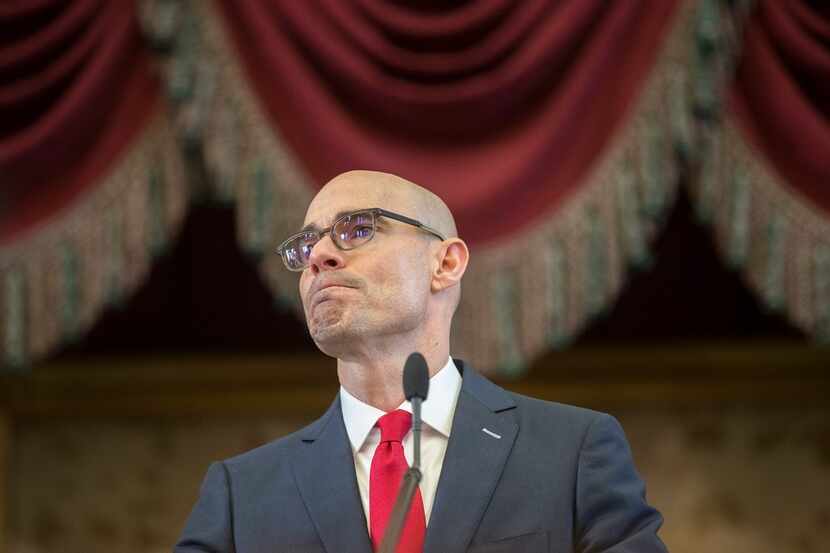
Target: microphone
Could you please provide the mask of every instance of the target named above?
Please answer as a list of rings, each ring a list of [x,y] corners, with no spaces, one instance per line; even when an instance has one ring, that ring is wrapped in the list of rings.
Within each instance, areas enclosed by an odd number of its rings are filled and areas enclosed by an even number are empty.
[[[421,413],[421,403],[427,398],[429,386],[428,366],[425,359],[421,353],[415,352],[408,356],[404,366],[403,375],[403,385],[405,398],[410,401],[413,411],[413,448],[414,454],[412,467],[420,469],[420,443],[422,422]]]
[[[420,442],[422,421],[421,416],[421,404],[427,397],[429,385],[428,367],[425,359],[421,353],[415,352],[408,356],[404,366],[403,375],[403,385],[405,398],[410,401],[413,411],[413,464],[404,475],[403,482],[388,522],[384,537],[378,553],[394,553],[398,543],[403,526],[413,498],[422,477],[420,469]]]

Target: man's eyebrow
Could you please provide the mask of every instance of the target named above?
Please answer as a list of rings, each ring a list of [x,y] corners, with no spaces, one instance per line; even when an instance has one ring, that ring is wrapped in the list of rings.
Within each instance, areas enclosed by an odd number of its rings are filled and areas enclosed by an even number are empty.
[[[345,209],[347,210],[342,210],[336,213],[332,219],[332,222],[335,221],[344,216],[350,214],[360,211],[363,211],[363,209]],[[310,223],[301,228],[299,232],[304,232],[313,230],[315,231],[319,231],[320,227],[314,223]]]

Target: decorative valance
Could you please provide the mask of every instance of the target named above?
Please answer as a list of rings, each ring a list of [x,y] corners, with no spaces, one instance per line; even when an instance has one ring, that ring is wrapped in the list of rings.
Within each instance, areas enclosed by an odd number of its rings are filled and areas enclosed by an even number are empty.
[[[163,91],[141,32],[136,12],[119,2],[100,0],[76,0],[69,2],[44,0],[0,5],[0,279],[0,365],[19,367],[52,351],[57,345],[80,337],[107,306],[122,300],[143,280],[153,256],[160,252],[175,232],[185,210],[187,197],[178,148],[166,117]]]
[[[741,52],[734,75],[723,93],[723,115],[704,143],[701,172],[693,187],[701,219],[711,223],[726,262],[742,273],[748,284],[771,311],[784,313],[796,325],[821,341],[830,341],[830,11],[818,3],[801,0],[784,1],[759,1],[742,28]]]
[[[306,204],[321,185],[338,173],[357,167],[389,171],[428,187],[446,199],[473,254],[455,327],[453,351],[485,369],[515,371],[545,349],[563,346],[616,299],[629,270],[649,264],[649,243],[678,187],[676,147],[688,139],[689,67],[700,15],[693,2],[479,2],[446,9],[371,1],[300,3],[291,1],[237,0],[155,5],[162,31],[171,14],[178,16],[180,32],[172,37],[171,76],[191,75],[194,91],[182,108],[185,133],[199,143],[216,192],[237,202],[239,242],[259,257],[262,274],[278,298],[299,310],[295,275],[286,272],[271,247],[302,224]]]
[[[191,196],[186,182],[206,183],[213,195],[235,205],[239,243],[253,255],[274,297],[301,315],[295,275],[284,270],[272,247],[302,224],[306,205],[327,179],[356,167],[394,172],[435,191],[447,201],[473,254],[454,330],[452,351],[486,370],[515,373],[544,350],[562,347],[615,302],[630,272],[650,266],[651,244],[682,182],[688,185],[702,219],[711,223],[726,262],[739,269],[766,304],[821,340],[830,338],[830,127],[827,112],[830,76],[830,16],[813,2],[686,0],[639,2],[494,0],[439,7],[433,2],[393,3],[377,0],[147,0],[130,6],[102,0],[35,0],[0,7],[0,355],[5,366],[19,367],[82,335],[106,307],[124,300],[145,276],[152,260],[175,235]]]

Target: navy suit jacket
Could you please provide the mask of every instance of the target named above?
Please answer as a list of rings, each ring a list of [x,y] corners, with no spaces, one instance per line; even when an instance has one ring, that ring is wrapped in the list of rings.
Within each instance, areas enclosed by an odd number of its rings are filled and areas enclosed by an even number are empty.
[[[645,502],[644,485],[633,465],[630,450],[620,425],[611,415],[531,398],[505,391],[457,360],[463,378],[461,390],[425,540],[425,553],[571,552],[664,553],[666,549],[656,534],[662,522],[662,516]],[[302,430],[226,461],[211,465],[175,553],[267,553],[286,552],[371,553],[372,549],[355,475],[353,455],[344,426],[339,396],[322,417]]]

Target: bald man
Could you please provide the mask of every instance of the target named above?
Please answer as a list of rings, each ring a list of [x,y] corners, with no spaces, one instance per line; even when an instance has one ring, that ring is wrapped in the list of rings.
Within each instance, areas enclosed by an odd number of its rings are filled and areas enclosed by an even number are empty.
[[[402,394],[402,367],[413,350],[424,354],[430,374],[429,399],[423,404],[422,479],[409,512],[397,551],[438,553],[485,552],[666,552],[657,534],[663,518],[645,502],[644,486],[634,468],[626,439],[617,421],[606,414],[513,394],[488,381],[449,352],[451,321],[458,305],[469,253],[444,202],[426,189],[392,174],[354,170],[338,176],[324,186],[308,207],[303,229],[286,239],[278,249],[288,270],[300,272],[299,289],[310,334],[321,351],[336,359],[341,390],[323,417],[298,432],[231,459],[211,465],[176,552],[316,552],[371,553],[379,548],[404,471],[412,459],[411,407]]]

